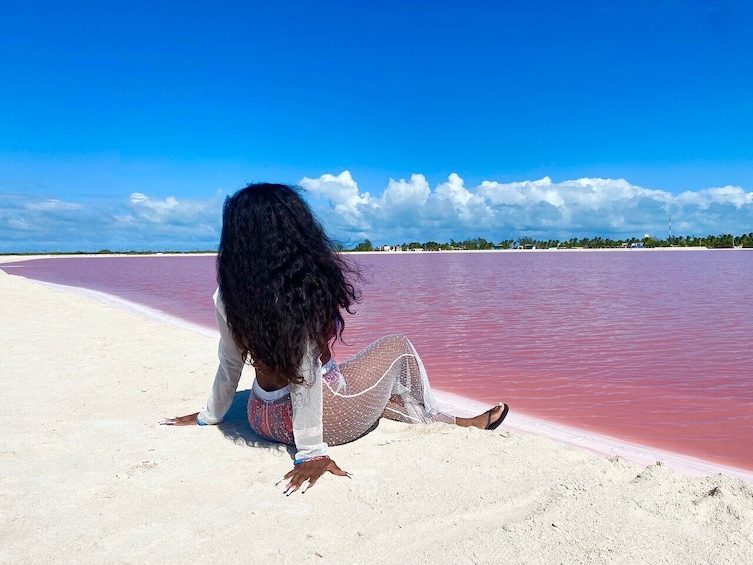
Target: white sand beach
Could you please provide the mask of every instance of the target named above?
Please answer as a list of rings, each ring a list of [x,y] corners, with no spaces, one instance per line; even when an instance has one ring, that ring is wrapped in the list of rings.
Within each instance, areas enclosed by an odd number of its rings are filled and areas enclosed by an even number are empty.
[[[332,458],[354,476],[350,479],[326,475],[308,492],[285,497],[274,482],[292,468],[291,450],[255,437],[244,418],[250,379],[244,375],[230,415],[221,426],[175,428],[156,425],[159,418],[197,411],[206,399],[216,367],[215,338],[83,296],[0,272],[0,393],[3,399],[0,473],[0,563],[175,563],[256,561],[270,563],[753,563],[753,482],[725,473],[698,478],[665,463],[637,464],[620,455],[607,456],[518,430],[526,422],[513,413],[509,422],[494,432],[443,425],[411,426],[383,420],[375,430],[358,441],[331,449]]]

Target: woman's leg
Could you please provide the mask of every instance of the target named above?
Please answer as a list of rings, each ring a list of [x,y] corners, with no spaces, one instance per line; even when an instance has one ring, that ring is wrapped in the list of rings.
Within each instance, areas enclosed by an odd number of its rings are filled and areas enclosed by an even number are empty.
[[[392,335],[379,339],[340,366],[341,379],[324,379],[323,411],[324,439],[330,446],[351,441],[365,434],[381,416],[392,419],[412,423],[432,423],[436,422],[455,423],[455,417],[438,411],[422,362],[410,341],[402,335]]]

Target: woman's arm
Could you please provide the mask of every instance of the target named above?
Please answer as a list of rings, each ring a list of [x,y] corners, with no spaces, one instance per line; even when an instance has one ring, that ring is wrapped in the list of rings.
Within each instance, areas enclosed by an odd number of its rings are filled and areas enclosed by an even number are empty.
[[[323,440],[322,412],[323,408],[322,395],[322,361],[325,355],[317,355],[316,349],[312,343],[307,349],[301,367],[301,373],[306,381],[300,384],[290,384],[293,415],[293,431],[297,449],[295,467],[280,480],[289,479],[284,491],[288,495],[302,487],[302,492],[313,485],[326,471],[342,476],[350,476],[342,470],[327,455],[327,445]]]
[[[199,413],[173,418],[167,418],[160,421],[161,424],[170,425],[189,425],[193,424],[206,425],[213,425],[221,422],[231,406],[241,375],[244,364],[242,354],[235,344],[230,333],[225,316],[224,306],[221,300],[218,289],[214,296],[217,323],[220,335],[218,350],[219,364],[215,377],[211,392],[206,405]]]
[[[327,455],[327,445],[323,440],[322,412],[323,412],[321,362],[318,356],[315,345],[311,342],[307,347],[301,364],[300,373],[304,378],[304,382],[300,384],[291,383],[290,387],[293,416],[293,432],[297,449],[296,460],[302,460]]]
[[[241,352],[234,343],[222,311],[218,306],[216,313],[218,327],[220,334],[218,350],[219,363],[210,395],[205,406],[198,415],[198,423],[214,425],[221,422],[231,406],[242,372],[244,364]]]

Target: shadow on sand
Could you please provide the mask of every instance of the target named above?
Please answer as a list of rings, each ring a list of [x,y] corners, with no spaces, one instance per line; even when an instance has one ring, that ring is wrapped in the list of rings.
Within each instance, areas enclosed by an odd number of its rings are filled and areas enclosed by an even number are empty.
[[[291,459],[295,459],[296,449],[295,445],[288,445],[267,440],[259,436],[251,429],[247,415],[247,406],[250,393],[250,389],[235,392],[233,401],[230,408],[223,421],[217,427],[225,437],[237,445],[244,445],[248,447],[254,447],[263,448],[281,453],[287,451]],[[378,428],[380,420],[379,418],[371,427],[360,436],[350,441],[354,441],[370,433]]]
[[[247,415],[247,406],[251,389],[236,392],[230,408],[223,421],[217,425],[218,429],[222,432],[226,439],[230,440],[237,445],[244,445],[250,447],[255,447],[264,448],[280,452],[287,451],[291,458],[294,458],[296,450],[295,446],[287,445],[267,440],[256,434],[250,427]]]

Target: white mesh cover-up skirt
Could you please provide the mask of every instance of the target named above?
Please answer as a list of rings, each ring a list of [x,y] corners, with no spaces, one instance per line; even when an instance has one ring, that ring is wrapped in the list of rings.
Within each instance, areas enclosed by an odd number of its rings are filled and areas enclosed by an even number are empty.
[[[438,422],[455,423],[455,417],[438,410],[436,400],[430,388],[427,374],[419,356],[411,342],[403,335],[390,335],[377,340],[348,360],[339,365],[331,361],[324,366],[325,373],[322,379],[323,393],[323,439],[329,445],[336,445],[353,441],[370,430],[380,417],[410,423],[428,424]],[[292,437],[292,428],[270,437],[267,428],[263,436],[289,444]],[[249,410],[249,419],[252,426],[259,421],[259,405],[257,401],[254,416]],[[270,416],[279,412],[270,404]],[[286,427],[283,422],[276,422],[275,428]]]

